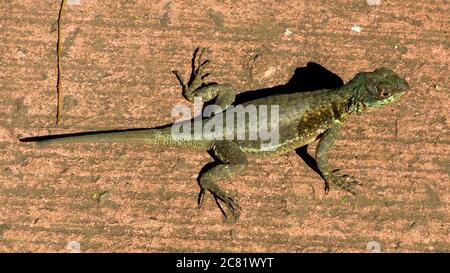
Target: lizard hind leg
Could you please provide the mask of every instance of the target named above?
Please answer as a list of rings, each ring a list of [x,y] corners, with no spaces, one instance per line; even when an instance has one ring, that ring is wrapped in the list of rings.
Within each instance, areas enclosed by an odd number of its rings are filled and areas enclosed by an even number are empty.
[[[225,205],[228,211],[233,217],[235,222],[239,218],[241,209],[237,202],[224,190],[219,187],[216,183],[225,180],[232,178],[236,174],[246,168],[247,164],[247,160],[246,157],[240,149],[237,144],[231,141],[219,141],[214,144],[211,150],[220,162],[207,170],[198,179],[201,190],[199,194],[198,204],[200,209],[202,205],[205,194],[207,191],[211,193],[215,199],[218,206],[221,210],[227,220],[231,218],[229,216],[222,207],[221,202]]]

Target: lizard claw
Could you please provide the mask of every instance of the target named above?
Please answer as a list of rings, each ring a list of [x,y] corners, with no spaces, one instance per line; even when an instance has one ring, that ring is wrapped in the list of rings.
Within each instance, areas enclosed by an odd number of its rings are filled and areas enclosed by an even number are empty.
[[[209,60],[203,60],[203,55],[206,51],[206,48],[197,48],[194,54],[192,61],[192,70],[191,74],[190,79],[187,85],[182,83],[183,87],[184,93],[191,93],[204,85],[204,80],[208,75],[209,77],[209,73],[204,73],[204,70],[206,67],[210,62]],[[178,75],[177,78],[181,78]]]
[[[204,70],[210,62],[209,60],[203,60],[203,55],[206,51],[206,48],[202,48],[198,47],[195,51],[192,61],[192,68],[191,75],[189,81],[185,82],[183,78],[179,72],[173,69],[172,72],[177,78],[182,87],[182,95],[190,101],[192,100],[192,93],[198,89],[205,85],[204,82],[205,78],[211,74],[209,73],[204,73]]]
[[[215,196],[216,203],[224,216],[226,220],[228,220],[232,222],[236,222],[239,219],[240,215],[241,208],[237,202],[230,197],[226,196],[219,196],[215,195],[214,198]],[[222,207],[220,203],[220,201],[224,203],[228,210],[231,214],[232,215],[232,219],[229,218],[229,216]]]
[[[203,189],[201,189],[199,193],[198,200],[198,208],[200,209],[202,207],[205,194],[205,190]]]
[[[324,190],[326,196],[328,194],[330,189],[329,184],[326,180],[325,183]]]
[[[217,192],[211,192],[215,199],[217,205],[221,211],[224,216],[226,220],[230,220],[230,218],[226,211],[223,209],[221,203],[223,203],[231,214],[233,219],[232,221],[234,222],[238,220],[240,215],[240,211],[242,210],[239,204],[232,198],[225,193],[221,191]],[[206,191],[205,189],[201,189],[198,198],[198,206],[199,210],[202,207]]]
[[[172,72],[176,77],[183,89],[184,90],[188,88],[188,87],[184,81],[180,73],[176,70],[172,70]]]
[[[196,75],[192,75],[195,77],[198,74],[200,74],[210,61],[208,60],[203,61],[203,55],[206,51],[206,48],[202,48],[198,47],[194,53],[194,55],[192,65],[192,72]],[[195,66],[195,59],[197,59],[197,63]]]
[[[204,79],[212,74],[210,73],[206,73],[202,75],[201,78],[202,80],[206,80]]]

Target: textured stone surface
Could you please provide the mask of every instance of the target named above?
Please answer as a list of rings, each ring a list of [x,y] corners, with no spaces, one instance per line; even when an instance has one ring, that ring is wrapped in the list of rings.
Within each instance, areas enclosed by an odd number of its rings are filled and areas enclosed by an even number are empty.
[[[0,251],[80,251],[84,252],[115,251],[179,251],[366,252],[368,242],[377,241],[385,252],[449,251],[449,153],[449,45],[450,13],[448,1],[383,1],[382,5],[371,6],[365,1],[111,1],[80,1],[80,5],[67,5],[63,24],[62,85],[63,101],[62,126],[55,126],[56,100],[56,21],[59,9],[59,1],[9,1],[0,2]],[[244,174],[225,186],[236,195],[244,209],[238,224],[224,224],[212,198],[207,198],[202,210],[196,208],[198,186],[195,179],[202,166],[211,160],[206,153],[134,145],[100,144],[57,146],[42,148],[18,142],[19,137],[45,134],[134,127],[149,127],[171,122],[170,111],[173,105],[184,102],[172,69],[189,72],[191,55],[196,46],[210,47],[212,80],[232,83],[240,92],[287,83],[297,68],[311,61],[320,64],[348,81],[356,72],[387,66],[404,76],[411,86],[410,92],[396,105],[350,118],[330,155],[335,166],[358,178],[365,185],[356,197],[334,189],[324,196],[322,180],[294,153],[269,160],[252,161]],[[354,25],[360,26],[360,32],[351,31]]]

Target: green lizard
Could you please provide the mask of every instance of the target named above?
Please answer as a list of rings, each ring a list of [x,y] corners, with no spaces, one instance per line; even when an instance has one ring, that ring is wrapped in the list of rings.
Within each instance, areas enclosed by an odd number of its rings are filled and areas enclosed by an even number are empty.
[[[201,208],[206,191],[212,194],[226,219],[229,215],[221,206],[222,202],[236,221],[239,217],[241,209],[237,202],[224,190],[216,184],[221,181],[227,181],[247,167],[248,157],[256,156],[263,157],[273,156],[292,151],[300,147],[308,145],[320,137],[315,157],[318,169],[325,182],[325,192],[329,191],[329,184],[333,184],[353,194],[358,182],[351,180],[345,175],[337,175],[330,166],[328,160],[328,153],[334,144],[343,122],[347,119],[349,115],[373,108],[377,108],[395,101],[403,95],[409,87],[406,81],[389,69],[381,67],[371,72],[363,72],[359,73],[345,85],[336,89],[323,89],[318,91],[273,95],[245,102],[243,107],[251,105],[258,106],[266,105],[279,107],[278,121],[279,138],[277,143],[262,145],[264,141],[260,138],[253,140],[231,139],[194,139],[177,139],[172,135],[171,125],[150,129],[133,129],[118,131],[89,132],[69,135],[59,135],[25,138],[19,140],[25,142],[36,141],[40,144],[76,143],[97,142],[117,142],[151,144],[162,146],[184,148],[191,148],[210,151],[217,159],[214,165],[206,170],[198,179],[200,191],[197,205]],[[211,101],[225,109],[235,101],[235,89],[229,84],[205,84],[204,79],[210,74],[203,72],[208,61],[202,61],[204,50],[197,49],[194,55],[194,62],[197,58],[197,65],[193,67],[190,81],[186,84],[178,72],[173,71],[182,86],[182,94],[187,100],[192,102],[195,97],[201,97],[203,102]],[[249,130],[250,120],[245,120],[245,127],[234,127],[238,134],[240,130]],[[223,117],[219,115],[202,118],[206,121]],[[192,119],[186,122],[193,123]]]

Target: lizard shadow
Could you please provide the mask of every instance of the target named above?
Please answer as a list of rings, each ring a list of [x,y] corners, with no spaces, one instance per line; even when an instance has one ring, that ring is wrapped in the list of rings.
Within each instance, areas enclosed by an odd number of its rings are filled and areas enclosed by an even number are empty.
[[[240,104],[248,101],[278,94],[286,94],[300,92],[311,92],[323,89],[333,89],[338,88],[344,85],[343,81],[339,76],[317,63],[313,62],[308,62],[306,66],[296,68],[294,74],[286,84],[272,87],[255,90],[246,91],[236,95],[235,102],[234,104]]]
[[[234,105],[241,104],[249,101],[279,94],[287,94],[299,92],[312,92],[323,89],[334,89],[342,87],[344,84],[343,80],[336,74],[317,63],[313,62],[308,62],[306,66],[296,68],[294,74],[286,84],[273,87],[247,91],[237,94],[235,100]],[[323,178],[322,175],[317,166],[316,160],[307,152],[307,145],[295,149],[298,156],[313,170]],[[210,155],[215,161],[207,164],[201,169],[198,178],[199,178],[207,171],[218,164],[220,161],[212,152],[208,151]]]

